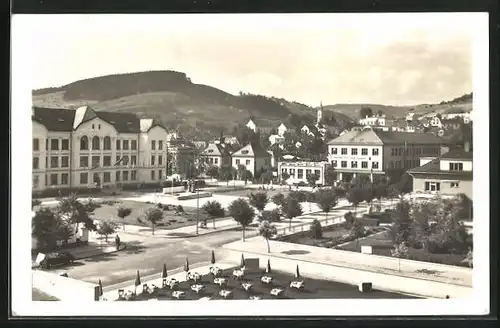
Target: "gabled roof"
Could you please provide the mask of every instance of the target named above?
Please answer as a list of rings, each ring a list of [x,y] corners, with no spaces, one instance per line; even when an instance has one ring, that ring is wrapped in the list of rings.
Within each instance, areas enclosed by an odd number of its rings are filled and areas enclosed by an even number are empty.
[[[395,132],[397,131],[384,131],[378,130],[373,133],[377,134],[384,144],[397,143],[404,143],[404,142],[412,144],[442,144],[445,142],[440,138],[431,134],[425,133]]]
[[[365,130],[351,130],[328,142],[329,145],[346,144],[375,144],[379,145],[383,144],[383,143],[379,136],[371,129],[367,129]]]
[[[163,128],[165,131],[166,129],[162,124],[155,120],[153,119],[147,118],[145,119],[140,119],[140,131],[145,133],[149,132],[152,128],[157,127],[157,126]]]
[[[260,146],[260,144],[254,143],[255,144],[250,143],[232,154],[233,157],[256,157],[260,158],[265,157],[270,157],[270,155],[265,149]]]
[[[446,153],[441,156],[442,159],[455,159],[472,160],[473,158],[473,152],[471,151],[466,152],[464,149],[453,149]]]
[[[46,127],[49,131],[68,132],[73,131],[73,124],[75,117],[75,110],[55,108],[49,108],[37,107],[33,106],[33,115],[32,119]]]
[[[202,152],[203,155],[216,156],[222,156],[222,153],[220,144],[210,143]]]
[[[408,170],[408,173],[413,174],[431,174],[444,175],[448,177],[466,177],[472,179],[473,173],[472,171],[444,171],[440,169],[440,161],[445,157],[439,157],[441,158],[436,158],[425,164],[419,167]]]
[[[140,125],[138,117],[134,114],[130,113],[126,113],[104,112],[100,111],[96,112],[98,117],[104,120],[114,126],[116,130],[120,133],[140,133]]]

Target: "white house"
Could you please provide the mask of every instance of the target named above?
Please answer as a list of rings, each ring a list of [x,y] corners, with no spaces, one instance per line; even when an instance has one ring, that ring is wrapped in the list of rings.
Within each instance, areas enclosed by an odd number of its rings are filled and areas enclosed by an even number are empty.
[[[430,122],[430,126],[434,127],[438,127],[440,128],[442,127],[442,123],[440,118],[438,116],[434,116],[431,120]]]
[[[282,122],[278,128],[277,127],[278,133],[278,135],[281,137],[285,136],[283,135],[287,132],[287,128]]]
[[[238,150],[232,154],[232,166],[237,170],[239,165],[244,165],[255,177],[255,173],[264,168],[271,166],[271,155],[259,145],[255,144],[249,144]]]
[[[258,131],[257,130],[257,126],[251,118],[247,123],[246,126],[248,128],[254,132]]]
[[[275,143],[282,144],[285,140],[285,138],[283,136],[277,135],[270,135],[268,139],[271,145],[277,144]]]

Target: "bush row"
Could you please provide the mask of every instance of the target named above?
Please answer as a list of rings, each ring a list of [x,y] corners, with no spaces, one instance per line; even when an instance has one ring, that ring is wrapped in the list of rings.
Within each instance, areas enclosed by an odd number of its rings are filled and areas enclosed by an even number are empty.
[[[32,193],[32,197],[35,198],[57,197],[61,196],[63,197],[68,196],[73,193],[80,195],[94,194],[98,193],[102,190],[98,188],[88,188],[84,187],[86,188],[66,188],[48,189],[41,191],[33,191]]]

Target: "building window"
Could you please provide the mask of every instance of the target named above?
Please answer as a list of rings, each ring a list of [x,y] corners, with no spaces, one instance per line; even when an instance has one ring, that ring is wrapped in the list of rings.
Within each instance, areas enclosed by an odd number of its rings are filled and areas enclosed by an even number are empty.
[[[347,148],[341,148],[341,155],[347,155]]]
[[[111,156],[103,156],[103,165],[104,167],[108,167],[111,166]]]
[[[61,149],[64,150],[69,150],[69,139],[62,139],[61,144]]]
[[[163,141],[159,140],[161,141],[158,141],[158,150],[163,150]]]
[[[306,169],[306,178],[308,178],[311,174],[312,170],[310,169]]]
[[[39,167],[39,158],[37,157],[33,157],[32,168],[34,169],[38,169]]]
[[[67,185],[69,182],[69,177],[68,173],[62,173],[61,176],[61,184],[63,185]]]
[[[131,140],[131,150],[137,150],[137,141],[135,140]]]
[[[115,146],[116,150],[121,150],[121,140],[117,139],[116,142],[116,148]]]
[[[123,174],[123,181],[128,181],[129,176],[129,172],[127,171],[123,171],[122,176]]]
[[[436,191],[440,191],[440,183],[438,182],[425,182],[425,191],[429,191],[433,192]]]
[[[65,168],[69,167],[69,157],[67,156],[62,156],[61,159],[61,167],[64,168]]]
[[[391,156],[395,156],[395,148],[391,148]]]
[[[343,168],[347,168],[347,161],[341,161],[341,167]]]
[[[123,165],[128,165],[129,161],[129,157],[127,156],[123,156]]]
[[[52,139],[50,140],[51,146],[50,150],[59,150],[59,140],[57,139]]]
[[[214,158],[214,164],[218,165],[218,158]],[[267,161],[267,160],[266,159],[266,161]]]
[[[208,157],[208,162],[209,164],[213,164],[214,161],[212,157],[210,157],[209,159]]]
[[[459,182],[451,182],[450,184],[451,188],[458,188],[459,186]]]
[[[245,163],[246,165],[250,165],[250,160],[247,159]]]
[[[337,155],[337,148],[331,148],[331,154],[336,155]]]
[[[120,181],[120,171],[116,171],[115,174],[115,181],[118,181],[116,182]]]
[[[155,172],[153,169],[151,172],[151,180],[155,180]]]
[[[394,162],[392,161],[390,161],[389,166],[389,168],[393,169],[394,167]]]
[[[84,172],[86,173],[80,173],[80,184],[87,184],[88,182],[88,173]]]
[[[158,175],[158,177],[161,181],[162,177],[162,172],[163,174],[162,170],[159,170]]]
[[[51,174],[50,177],[50,185],[57,185],[58,183],[58,174]]]
[[[107,137],[104,137],[103,142],[103,149],[106,150],[111,150],[111,138],[109,136],[105,136]]]
[[[372,168],[374,169],[378,169],[379,167],[379,163],[377,162],[372,162]]]
[[[92,166],[93,168],[101,166],[100,165],[100,156],[92,156],[91,160],[92,162]]]
[[[379,149],[377,148],[373,148],[372,151],[372,155],[374,156],[378,156],[379,154]]]
[[[117,154],[116,159],[115,166],[120,165],[121,165],[122,157],[118,155]]]
[[[463,163],[449,163],[449,170],[452,171],[463,171]]]
[[[99,150],[100,148],[100,141],[99,137],[95,136],[92,139],[92,150]]]
[[[333,168],[337,167],[337,162],[338,161],[334,160],[331,162],[332,167],[335,167]]]
[[[105,183],[109,183],[111,180],[111,176],[110,172],[104,172],[103,178],[103,182]]]
[[[45,159],[45,168],[48,168],[48,156],[46,156]]]
[[[128,150],[129,148],[129,141],[127,140],[123,140],[123,150]]]
[[[352,148],[351,151],[351,155],[357,155],[358,153],[358,149],[356,148]]]
[[[137,163],[137,159],[136,155],[132,155],[131,158],[131,165],[136,165]]]
[[[364,168],[368,168],[368,162],[366,161],[362,161],[361,163],[361,167]]]
[[[151,142],[151,148],[152,150],[156,150],[156,142],[157,141],[153,140]]]
[[[320,170],[315,170],[315,175],[318,177],[320,177]]]
[[[101,126],[102,125],[98,124],[98,128],[100,131],[101,127]]]
[[[155,157],[153,154],[151,157],[151,166],[154,166],[155,164]]]
[[[39,177],[38,175],[34,175],[33,178],[33,188],[35,188],[35,189],[39,187]]]
[[[295,169],[289,169],[290,172],[289,173],[291,177],[295,177]]]
[[[351,168],[357,168],[357,161],[351,161]]]
[[[236,165],[239,165],[240,163],[240,159],[236,159]]]
[[[303,177],[303,169],[298,169],[297,172],[297,177],[298,179],[302,179]]]
[[[88,156],[80,156],[80,167],[88,167]]]
[[[366,155],[368,155],[368,149],[366,148],[362,148],[361,150],[361,154],[365,156]]]
[[[137,179],[137,171],[133,170],[131,172],[131,180],[133,181]]]
[[[88,141],[88,137],[84,136],[80,139],[80,150],[88,150],[89,146]]]
[[[48,138],[47,138],[45,142],[45,148],[47,152],[48,150],[49,146],[48,148],[49,140]]]
[[[39,151],[39,140],[38,138],[34,138],[33,141],[33,151]]]
[[[56,156],[51,156],[51,160],[50,165],[51,168],[57,168],[58,166],[58,157]]]
[[[95,125],[93,123],[92,125],[92,130],[96,129],[95,128]]]

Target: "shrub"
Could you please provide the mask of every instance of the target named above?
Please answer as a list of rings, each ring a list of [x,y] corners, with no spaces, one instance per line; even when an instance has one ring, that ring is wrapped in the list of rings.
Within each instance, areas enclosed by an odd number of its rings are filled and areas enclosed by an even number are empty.
[[[64,197],[68,196],[72,194],[81,195],[90,195],[99,193],[102,190],[98,188],[52,188],[41,191],[32,192],[32,198],[39,198],[56,197],[60,197],[58,196]]]
[[[143,224],[144,223],[140,217],[137,217],[136,220],[138,223]]]
[[[181,206],[180,204],[176,206],[176,212],[181,213],[185,213],[185,212],[182,205]]]
[[[310,230],[312,238],[318,239],[316,238],[322,238],[322,227],[320,223],[317,219],[314,219],[312,223],[311,224]]]
[[[259,218],[260,221],[279,222],[281,221],[281,215],[279,209],[274,209],[271,211],[262,211],[262,212]]]
[[[354,213],[350,211],[346,213],[345,212],[344,217],[346,225],[346,227],[350,227],[354,224],[355,218]]]
[[[157,203],[156,206],[157,208],[162,209],[164,208],[163,204],[161,203]]]

